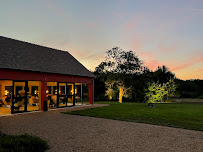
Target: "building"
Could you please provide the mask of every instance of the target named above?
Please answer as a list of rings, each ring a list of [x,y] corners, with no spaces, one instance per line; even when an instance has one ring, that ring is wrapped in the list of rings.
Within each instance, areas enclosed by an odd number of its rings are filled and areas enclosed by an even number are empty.
[[[89,71],[68,52],[33,44],[0,36],[0,114],[32,111],[39,110],[44,110],[46,107],[46,102],[48,108],[58,108],[62,107],[86,104],[93,104],[94,102],[93,92],[94,80],[94,75]]]

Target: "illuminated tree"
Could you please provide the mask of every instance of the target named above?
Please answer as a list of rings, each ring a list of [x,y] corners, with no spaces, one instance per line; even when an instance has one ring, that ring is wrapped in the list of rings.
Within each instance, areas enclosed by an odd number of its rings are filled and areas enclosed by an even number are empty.
[[[111,101],[112,99],[115,95],[115,90],[114,92],[113,87],[114,83],[106,81],[105,83],[107,90],[106,89],[106,94],[104,94],[108,96]]]
[[[128,98],[129,97],[129,93],[128,90],[132,87],[127,87],[129,88],[125,87],[125,86],[123,82],[122,81],[118,82],[117,80],[116,84],[117,82],[117,86],[119,90],[119,103],[122,103],[122,99],[123,97]]]
[[[123,97],[128,98],[129,96],[129,91],[131,87],[125,87],[124,82],[120,80],[121,81],[114,81],[108,82],[110,81],[105,82],[107,90],[106,89],[106,94],[109,98],[111,100],[114,96],[115,98],[115,91],[113,87],[115,85],[119,92],[119,103],[122,103],[122,99]]]
[[[158,83],[160,82],[155,83],[154,81],[153,83],[150,83],[148,84],[148,88],[146,92],[146,97],[148,100],[148,101],[153,103],[162,99],[164,96],[165,94],[166,96],[167,92],[165,92],[165,86],[160,84]]]
[[[167,100],[168,102],[168,98],[174,96],[175,94],[175,92],[177,87],[175,83],[174,79],[170,79],[165,85],[167,92]]]
[[[145,94],[147,99],[148,99],[149,102],[152,102],[161,101],[166,94],[167,98],[167,102],[169,96],[173,96],[176,90],[176,87],[174,79],[171,79],[167,82],[162,84],[158,82],[154,83],[156,82],[150,83],[148,85],[148,89],[146,90],[146,94]]]
[[[122,103],[122,98],[124,97],[128,97],[128,93],[130,86],[131,88],[132,76],[134,74],[139,75],[141,71],[142,65],[142,61],[137,57],[133,51],[125,51],[119,48],[120,47],[116,47],[109,50],[105,53],[107,54],[105,62],[103,62],[97,67],[96,68],[96,72],[101,73],[106,73],[107,75],[107,79],[105,82],[109,83],[114,84],[116,85],[119,91],[119,102]],[[113,93],[111,89],[114,89],[110,86],[112,85],[106,85],[107,89],[106,95],[107,94],[111,95]]]

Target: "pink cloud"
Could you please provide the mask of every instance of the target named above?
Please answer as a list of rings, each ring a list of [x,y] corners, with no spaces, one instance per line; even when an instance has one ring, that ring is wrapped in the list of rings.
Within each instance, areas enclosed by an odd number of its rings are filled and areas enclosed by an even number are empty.
[[[132,37],[132,46],[131,46],[133,50],[135,50],[137,52],[142,51],[142,49],[144,46],[143,41],[138,38],[134,37],[133,39]]]
[[[176,71],[184,69],[189,67],[193,65],[198,63],[203,62],[203,55],[201,52],[199,55],[198,53],[195,57],[191,58],[188,59],[183,62],[182,65],[180,62],[180,65],[176,66],[172,65],[174,66],[171,66],[171,70],[174,71]]]
[[[158,68],[158,66],[162,66],[164,64],[162,64],[156,60],[153,59],[148,61],[145,63],[145,66],[149,68],[150,70],[154,70]]]
[[[84,24],[91,29],[95,29],[94,30],[96,29],[96,24],[91,22],[88,22],[84,23]]]
[[[71,47],[70,46],[69,51],[73,56],[78,58],[78,59],[86,55],[87,54],[83,51],[82,51],[78,48],[73,48]]]
[[[162,41],[161,39],[157,45],[157,51],[161,52],[162,53],[172,53],[177,52],[181,50],[182,50],[184,45],[181,45],[180,42],[170,43],[172,44],[166,44],[167,40],[166,39],[162,39]]]
[[[127,30],[131,30],[130,31],[134,29],[136,24],[136,19],[128,21],[125,25],[125,29]]]
[[[142,58],[146,58],[150,59],[154,58],[153,54],[151,53],[153,52],[137,52],[138,55]]]
[[[81,61],[90,61],[91,63],[91,60],[100,59],[101,57],[104,61],[104,57],[103,53],[102,55],[99,53],[88,52],[88,53],[83,50],[79,49],[81,48],[73,47],[69,47],[69,50],[70,54],[71,54],[76,58]],[[97,66],[96,64],[95,66]]]
[[[203,67],[199,68],[195,71],[199,72],[203,72],[203,68],[201,68]]]
[[[49,0],[44,0],[47,6],[55,13],[65,18],[67,18],[67,14],[60,8],[53,3]]]
[[[152,52],[139,52],[137,53],[140,59],[144,61],[144,66],[148,67],[150,70],[154,70],[158,68],[158,66],[160,66],[164,65],[157,60],[155,58]]]

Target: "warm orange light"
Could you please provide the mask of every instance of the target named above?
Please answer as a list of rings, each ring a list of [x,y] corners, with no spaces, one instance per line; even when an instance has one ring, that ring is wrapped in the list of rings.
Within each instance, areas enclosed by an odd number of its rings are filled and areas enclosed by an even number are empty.
[[[7,95],[9,93],[6,89],[5,91],[5,95]]]
[[[49,90],[46,90],[47,95],[49,92]]]
[[[77,89],[75,89],[75,93],[77,93]],[[73,94],[74,93],[72,89],[71,93]]]

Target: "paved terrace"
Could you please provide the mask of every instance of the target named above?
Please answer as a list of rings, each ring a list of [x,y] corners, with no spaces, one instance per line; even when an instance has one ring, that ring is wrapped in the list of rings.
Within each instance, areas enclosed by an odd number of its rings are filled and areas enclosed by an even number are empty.
[[[133,151],[138,152],[142,151],[149,152],[166,151],[191,152],[203,152],[203,132],[197,131],[188,130],[144,124],[105,119],[82,116],[70,115],[65,114],[61,114],[61,112],[75,110],[98,107],[99,106],[105,106],[96,104],[94,105],[77,107],[73,107],[45,112],[39,112],[22,114],[7,116],[0,117],[0,130],[5,133],[12,134],[22,134],[26,133],[35,135],[40,137],[47,141],[50,146],[49,152],[65,152],[73,152],[82,151],[86,152],[90,151],[95,152],[105,152],[109,151],[124,152]]]

